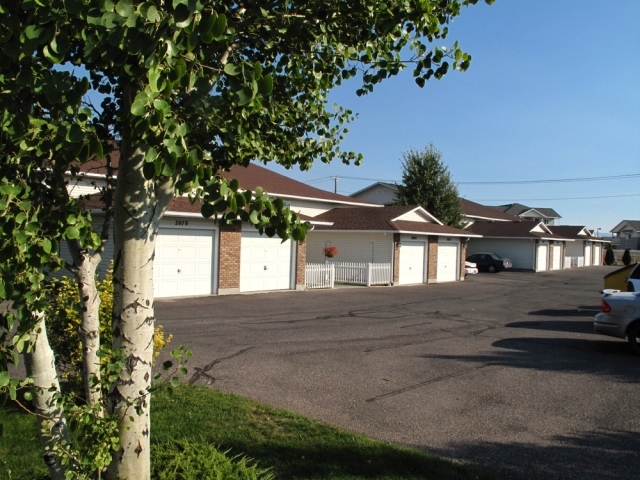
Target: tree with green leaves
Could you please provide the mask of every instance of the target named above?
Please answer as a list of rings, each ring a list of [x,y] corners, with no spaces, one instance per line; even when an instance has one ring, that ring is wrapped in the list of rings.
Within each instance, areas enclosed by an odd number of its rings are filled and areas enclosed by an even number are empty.
[[[609,243],[606,247],[606,249],[604,261],[606,265],[613,265],[615,262],[615,255],[612,247]]]
[[[398,185],[396,205],[420,205],[446,225],[461,228],[463,224],[463,217],[461,201],[458,195],[458,190],[447,167],[442,160],[442,154],[432,143],[422,150],[410,150],[402,155],[402,184]]]
[[[631,254],[629,248],[625,248],[621,259],[624,265],[627,266],[631,264],[632,260]]]
[[[314,160],[360,164],[361,155],[340,150],[339,143],[353,114],[349,109],[327,107],[328,91],[354,76],[361,80],[358,96],[372,92],[376,84],[410,66],[419,87],[432,77],[440,80],[450,69],[467,70],[471,57],[454,44],[448,49],[432,44],[446,39],[448,22],[476,0],[436,0],[329,2],[215,2],[204,0],[4,0],[0,6],[0,70],[2,131],[0,177],[0,253],[11,260],[0,265],[0,300],[12,300],[14,309],[2,331],[3,357],[15,364],[17,352],[33,353],[34,335],[43,339],[40,322],[46,321],[46,274],[64,265],[57,253],[60,241],[75,241],[80,258],[100,250],[105,237],[91,228],[91,213],[66,193],[66,178],[90,159],[104,158],[116,142],[121,153],[113,204],[115,252],[114,274],[113,349],[122,353],[123,366],[109,390],[107,413],[119,421],[120,447],[109,466],[109,479],[149,479],[149,401],[154,323],[153,262],[158,225],[173,196],[187,194],[200,205],[203,216],[227,223],[238,221],[249,222],[266,235],[304,241],[308,225],[259,187],[249,192],[234,180],[227,180],[218,173],[257,160],[307,170]],[[0,387],[15,393],[16,385],[1,368]],[[53,479],[64,475],[65,466],[54,457]],[[35,383],[35,399],[51,385]]]

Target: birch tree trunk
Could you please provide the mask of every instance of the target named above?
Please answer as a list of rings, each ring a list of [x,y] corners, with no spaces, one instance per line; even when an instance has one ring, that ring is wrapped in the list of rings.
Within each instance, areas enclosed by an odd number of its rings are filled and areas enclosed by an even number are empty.
[[[145,149],[140,147],[130,152],[124,140],[121,144],[121,157],[118,174],[114,218],[115,259],[113,277],[114,288],[113,349],[124,349],[126,362],[118,380],[109,393],[109,410],[120,420],[120,451],[116,453],[108,471],[110,479],[148,480],[150,476],[150,421],[149,417],[150,399],[148,392],[151,383],[154,327],[153,264],[156,236],[160,220],[174,195],[171,181],[160,182],[145,180],[142,171]]]
[[[83,382],[86,401],[91,406],[101,403],[101,393],[99,387],[94,387],[94,380],[100,380],[100,360],[97,354],[100,348],[100,320],[99,316],[100,310],[100,297],[96,285],[96,270],[101,258],[100,254],[91,255],[86,249],[80,249],[77,241],[69,242],[69,247],[75,264],[70,268],[78,283],[81,307],[81,322],[79,330],[79,334],[82,346],[83,372]]]
[[[60,392],[60,387],[55,366],[54,355],[49,343],[46,330],[44,316],[40,314],[41,319],[35,327],[31,336],[32,348],[31,353],[24,353],[24,359],[27,376],[34,379],[33,394],[33,404],[38,420],[39,434],[44,460],[47,465],[52,480],[65,480],[65,469],[58,457],[49,450],[54,445],[63,440],[70,441],[63,409],[57,405],[54,396],[56,392]],[[56,391],[48,391],[52,386]]]

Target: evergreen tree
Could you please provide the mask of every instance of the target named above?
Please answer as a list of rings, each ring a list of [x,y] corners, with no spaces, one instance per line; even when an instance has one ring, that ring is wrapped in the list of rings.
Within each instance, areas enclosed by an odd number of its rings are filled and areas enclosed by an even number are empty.
[[[460,228],[463,224],[463,218],[462,207],[457,188],[446,165],[442,161],[442,153],[435,148],[434,144],[430,143],[424,150],[410,150],[403,154],[402,163],[403,170],[402,179],[402,184],[398,186],[396,205],[420,205],[446,225]]]
[[[623,254],[622,259],[623,264],[626,266],[630,265],[632,260],[629,248],[626,248]]]
[[[613,265],[615,262],[615,255],[611,245],[610,243],[606,248],[605,258],[604,260],[606,265]]]

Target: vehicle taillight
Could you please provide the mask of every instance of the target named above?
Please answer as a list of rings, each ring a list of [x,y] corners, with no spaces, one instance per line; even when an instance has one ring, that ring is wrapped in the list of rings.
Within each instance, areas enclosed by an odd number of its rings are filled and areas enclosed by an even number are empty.
[[[601,311],[606,313],[611,311],[611,307],[610,306],[606,301],[602,300],[601,303]]]
[[[633,282],[627,282],[626,287],[626,291],[629,292],[634,292],[634,287],[632,283]]]

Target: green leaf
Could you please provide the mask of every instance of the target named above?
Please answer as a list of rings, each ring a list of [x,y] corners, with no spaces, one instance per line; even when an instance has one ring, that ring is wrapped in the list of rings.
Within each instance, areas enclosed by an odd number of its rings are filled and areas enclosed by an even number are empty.
[[[134,13],[134,8],[132,4],[131,0],[119,0],[115,7],[117,13],[121,16],[127,18]]]
[[[173,365],[172,361],[168,360],[164,362],[163,361],[162,367],[165,371],[171,369]]]
[[[253,78],[256,80],[260,79],[262,75],[262,65],[259,63],[261,62],[255,62],[254,67]]]
[[[42,243],[43,249],[47,254],[51,253],[52,249],[52,245],[50,240],[47,238],[45,238]]]
[[[155,109],[160,111],[165,112],[170,109],[169,108],[169,104],[164,100],[160,99],[156,99],[153,103]]]
[[[26,391],[24,394],[24,398],[26,401],[30,401],[33,400],[33,393],[30,391]]]
[[[236,179],[232,179],[229,183],[229,187],[233,192],[237,192],[237,191],[239,187],[239,181]]]
[[[249,104],[253,99],[255,95],[254,91],[250,87],[246,86],[240,90],[236,92],[238,104],[239,106],[243,106]]]
[[[28,39],[32,40],[37,39],[39,38],[44,30],[42,27],[39,27],[35,25],[29,25],[25,30],[25,35]]]
[[[242,71],[242,67],[243,66],[230,63],[227,63],[224,67],[224,69],[225,73],[231,76],[235,76],[239,75]]]
[[[161,78],[161,70],[157,69],[154,69],[149,71],[148,77],[149,81],[149,86],[152,92],[160,92],[162,89],[159,83]]]
[[[143,116],[146,112],[146,102],[142,103],[143,102],[134,102],[131,106],[130,110],[132,115],[137,116]]]
[[[266,75],[258,80],[258,92],[263,95],[269,95],[273,90],[273,79],[270,75]]]
[[[211,30],[213,37],[217,39],[222,36],[225,32],[227,28],[227,20],[225,14],[220,14],[215,21]]]
[[[8,371],[0,371],[0,388],[5,387],[9,385],[10,379],[10,377]]]
[[[82,0],[64,0],[64,6],[67,13],[71,15],[76,15],[83,11],[84,5],[82,1]]]
[[[213,204],[205,203],[201,206],[201,213],[204,218],[210,218],[215,214],[216,210]]]
[[[73,226],[69,226],[65,231],[65,235],[67,239],[71,239],[71,240],[79,238],[80,233],[78,229],[77,228]]]
[[[176,27],[181,28],[186,28],[191,22],[192,18],[191,13],[188,6],[184,4],[179,4],[176,8],[174,12],[174,19]]]
[[[148,180],[152,180],[155,176],[156,172],[156,168],[154,163],[145,163],[143,166],[143,174],[144,178]]]
[[[178,378],[177,377],[173,377],[170,383],[172,387],[177,388],[179,386],[180,382]]]

